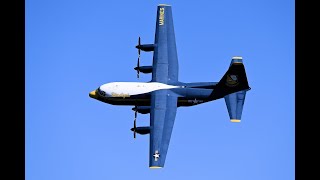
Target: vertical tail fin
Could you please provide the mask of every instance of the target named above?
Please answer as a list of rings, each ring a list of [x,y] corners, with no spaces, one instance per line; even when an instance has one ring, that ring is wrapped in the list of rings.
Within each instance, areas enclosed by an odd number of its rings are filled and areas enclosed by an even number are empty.
[[[233,57],[230,65],[228,70],[214,88],[214,89],[211,95],[211,99],[218,99],[223,97],[229,94],[244,90],[249,90],[250,88],[248,84],[248,83],[244,66],[242,61],[242,57]]]

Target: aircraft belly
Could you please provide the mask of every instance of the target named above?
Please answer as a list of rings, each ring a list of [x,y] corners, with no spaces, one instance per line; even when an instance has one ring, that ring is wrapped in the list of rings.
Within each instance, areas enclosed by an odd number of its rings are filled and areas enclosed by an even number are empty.
[[[102,101],[109,104],[116,105],[124,105],[141,106],[150,106],[150,94],[149,96],[147,95],[141,96],[143,95],[135,95],[137,96],[123,97],[111,97],[105,98],[100,101]]]

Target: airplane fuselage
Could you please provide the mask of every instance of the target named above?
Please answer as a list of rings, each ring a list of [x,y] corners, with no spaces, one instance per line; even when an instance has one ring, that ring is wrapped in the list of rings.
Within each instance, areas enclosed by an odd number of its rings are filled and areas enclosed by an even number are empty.
[[[169,89],[178,95],[178,99],[177,104],[178,107],[183,106],[192,106],[207,102],[214,100],[210,98],[214,90],[215,82],[195,83],[178,83],[174,85],[170,85],[162,83],[154,82],[112,82],[105,84],[101,85],[98,89],[90,93],[90,97],[91,97],[103,102],[114,105],[119,105],[142,106],[150,106],[151,93],[158,90]]]

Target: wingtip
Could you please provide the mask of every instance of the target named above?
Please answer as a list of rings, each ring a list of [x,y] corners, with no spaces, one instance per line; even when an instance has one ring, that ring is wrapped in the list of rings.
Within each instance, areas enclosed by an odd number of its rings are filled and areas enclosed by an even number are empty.
[[[159,166],[151,166],[148,168],[153,169],[159,169],[163,167]]]
[[[157,6],[170,6],[172,5],[164,4],[160,4]]]
[[[240,56],[235,56],[233,57],[232,58],[232,59],[237,60],[242,60],[242,57]]]
[[[234,56],[233,58],[232,56],[232,60],[231,63],[234,64],[242,64],[243,62],[242,57],[240,56]]]
[[[229,121],[234,122],[240,123],[242,121],[239,119],[232,119]]]

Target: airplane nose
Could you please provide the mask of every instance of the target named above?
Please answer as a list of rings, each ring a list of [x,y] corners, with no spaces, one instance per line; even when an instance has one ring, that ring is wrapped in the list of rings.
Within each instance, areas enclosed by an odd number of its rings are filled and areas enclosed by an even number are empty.
[[[97,96],[96,90],[92,91],[89,93],[89,95],[91,98],[96,98]]]

